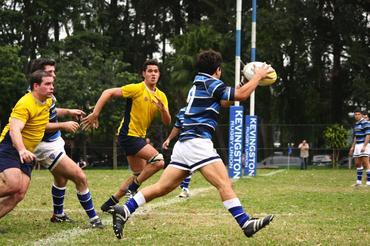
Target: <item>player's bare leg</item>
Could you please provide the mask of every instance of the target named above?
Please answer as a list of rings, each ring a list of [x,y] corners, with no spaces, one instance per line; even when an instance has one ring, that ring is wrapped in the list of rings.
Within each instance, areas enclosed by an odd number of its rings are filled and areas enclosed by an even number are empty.
[[[165,169],[160,178],[155,184],[149,186],[144,188],[137,193],[134,197],[128,200],[124,206],[115,205],[112,209],[113,223],[113,229],[115,234],[118,239],[122,238],[124,225],[128,219],[131,214],[140,206],[154,199],[165,195],[177,188],[184,178],[187,177],[188,173],[187,171],[178,169],[170,166]]]
[[[19,202],[23,200],[26,193],[28,189],[30,182],[30,178],[19,169],[13,168],[4,170],[0,175],[0,180],[2,180],[0,186],[0,193],[1,197],[0,202],[0,218],[10,212]],[[8,192],[4,193],[3,190],[7,190]],[[6,184],[6,187],[2,184]],[[8,189],[12,186],[13,188]]]
[[[133,173],[139,173],[139,175],[130,177],[123,182],[120,186],[119,190],[113,195],[101,206],[101,210],[105,212],[109,211],[110,207],[118,203],[121,198],[129,191],[132,197],[135,194],[139,186],[146,180],[154,174],[164,167],[164,163],[163,159],[156,149],[152,145],[147,144],[136,154],[131,156],[127,156],[128,161],[130,166]],[[159,156],[159,161],[154,160]]]

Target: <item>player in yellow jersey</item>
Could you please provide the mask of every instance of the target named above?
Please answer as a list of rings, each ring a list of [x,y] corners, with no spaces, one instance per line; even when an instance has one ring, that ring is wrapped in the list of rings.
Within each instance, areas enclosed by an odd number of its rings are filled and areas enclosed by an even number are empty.
[[[12,210],[24,197],[28,189],[34,160],[35,160],[34,150],[43,137],[47,123],[49,122],[49,109],[52,103],[51,99],[54,89],[54,78],[40,69],[31,74],[29,79],[31,91],[21,98],[14,107],[11,113],[8,124],[4,129],[0,138],[0,218]]]
[[[58,122],[58,117],[63,116],[71,116],[77,119],[85,115],[84,111],[77,109],[71,109],[56,107],[56,100],[53,96],[53,102],[50,108],[49,124],[46,127],[46,131],[42,140],[35,150],[34,153],[36,157],[36,163],[48,168],[54,179],[51,189],[52,200],[53,204],[53,214],[50,221],[54,223],[65,222],[74,222],[64,211],[64,200],[66,192],[68,179],[75,183],[77,197],[81,205],[89,218],[92,228],[103,228],[103,225],[99,216],[98,216],[94,207],[92,196],[88,186],[87,177],[83,171],[66,153],[64,147],[64,141],[61,135],[61,130],[73,133],[79,128],[79,124],[75,121]],[[53,59],[47,58],[39,58],[32,61],[30,67],[30,71],[41,70],[56,78],[56,63]]]
[[[142,70],[142,75],[144,79],[141,83],[125,85],[119,88],[113,88],[105,90],[97,102],[92,113],[82,120],[83,127],[98,127],[99,123],[98,118],[101,111],[106,102],[111,98],[127,98],[127,104],[125,113],[118,130],[119,138],[119,146],[125,151],[129,165],[134,175],[122,182],[118,191],[107,200],[100,208],[106,212],[122,198],[126,192],[133,194],[136,192],[141,183],[150,177],[164,166],[163,155],[158,152],[152,145],[146,143],[145,139],[147,130],[151,123],[155,115],[159,112],[163,123],[168,126],[171,122],[171,117],[168,110],[168,102],[165,94],[156,87],[160,76],[159,63],[155,60],[147,60],[144,64]]]

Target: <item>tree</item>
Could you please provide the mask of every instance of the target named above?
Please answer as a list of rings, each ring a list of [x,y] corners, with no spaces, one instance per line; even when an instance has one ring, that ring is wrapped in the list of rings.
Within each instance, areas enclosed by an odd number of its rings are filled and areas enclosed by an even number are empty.
[[[324,140],[327,145],[332,149],[333,156],[332,161],[333,159],[333,167],[336,167],[338,162],[340,149],[345,147],[347,146],[348,132],[343,126],[338,124],[334,124],[326,128],[323,133]]]
[[[19,56],[20,47],[0,46],[0,86],[1,90],[0,103],[0,123],[2,129],[8,121],[12,108],[21,96],[26,92],[28,85],[25,76],[22,72],[20,68],[22,68],[24,61],[23,57]]]

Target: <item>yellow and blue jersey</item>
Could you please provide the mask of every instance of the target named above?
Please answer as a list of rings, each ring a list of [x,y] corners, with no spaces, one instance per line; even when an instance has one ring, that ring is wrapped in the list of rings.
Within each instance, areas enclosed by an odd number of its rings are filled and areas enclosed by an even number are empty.
[[[131,136],[145,138],[147,130],[155,116],[159,111],[157,107],[153,102],[157,101],[156,97],[160,99],[163,103],[167,111],[168,109],[168,101],[165,93],[157,88],[155,91],[151,91],[145,84],[144,82],[139,83],[126,85],[121,87],[122,91],[122,96],[127,99],[127,101],[125,113],[117,133],[121,136]]]
[[[49,121],[49,110],[52,104],[51,98],[46,100],[45,102],[41,102],[34,97],[30,91],[22,97],[17,103],[12,110],[9,120],[13,118],[20,120],[26,124],[21,132],[23,141],[23,142],[27,150],[32,152],[42,139],[43,138],[46,126]],[[0,137],[0,143],[5,139],[11,142],[9,134],[9,122],[5,127]]]

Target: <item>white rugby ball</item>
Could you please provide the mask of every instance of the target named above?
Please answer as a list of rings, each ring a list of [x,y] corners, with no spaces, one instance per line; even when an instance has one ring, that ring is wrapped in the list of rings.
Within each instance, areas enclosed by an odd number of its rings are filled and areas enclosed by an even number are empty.
[[[261,66],[266,63],[260,62],[250,62],[244,66],[242,71],[243,75],[247,80],[251,80],[254,74],[255,67],[256,68],[261,67]],[[277,75],[275,70],[270,66],[268,75],[264,78],[265,79],[260,80],[259,85],[262,86],[267,86],[273,84],[277,79]]]

